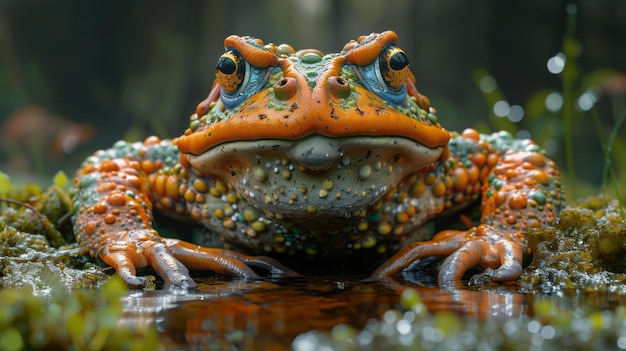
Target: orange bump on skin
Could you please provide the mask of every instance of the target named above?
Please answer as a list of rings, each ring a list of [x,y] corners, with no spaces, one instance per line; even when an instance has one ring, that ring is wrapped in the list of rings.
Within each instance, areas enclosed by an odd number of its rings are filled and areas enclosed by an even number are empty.
[[[464,190],[467,186],[469,181],[468,173],[465,168],[457,167],[452,172],[452,177],[453,191],[458,192],[460,192]]]
[[[97,170],[100,172],[106,173],[111,172],[115,172],[119,171],[119,165],[113,161],[111,160],[104,160],[100,165]]]
[[[91,235],[95,232],[96,228],[96,224],[92,221],[89,221],[85,226],[85,232],[87,235]]]
[[[521,194],[513,194],[509,199],[508,204],[511,209],[521,209],[526,207],[527,205],[527,198],[525,195]]]
[[[438,180],[433,184],[432,189],[431,189],[434,196],[438,197],[442,197],[446,194],[446,190],[447,190],[445,185],[442,181]]]
[[[165,192],[167,197],[170,198],[175,201],[179,200],[180,198],[178,179],[176,175],[171,175],[167,177],[166,181]]]
[[[480,168],[484,166],[486,162],[487,158],[486,154],[481,152],[477,152],[473,154],[470,154],[469,156],[470,160],[478,167]]]
[[[487,165],[489,168],[493,168],[495,166],[499,159],[499,157],[497,154],[493,153],[487,156]]]
[[[108,208],[107,204],[99,203],[95,205],[94,204],[93,211],[94,213],[98,214],[102,214],[106,212]]]
[[[461,135],[462,137],[476,141],[479,141],[480,139],[480,135],[478,131],[474,129],[468,128],[463,131]]]
[[[143,160],[141,163],[141,168],[146,174],[152,173],[156,170],[156,166],[154,162],[150,160]]]
[[[404,223],[408,221],[409,217],[406,212],[399,212],[395,217],[396,222],[400,223]]]
[[[126,202],[125,195],[121,193],[116,192],[114,193],[109,194],[108,199],[109,203],[116,206],[121,206],[125,205]]]
[[[117,184],[113,182],[102,182],[98,184],[97,191],[98,192],[102,193],[103,192],[108,192],[116,189],[117,188]]]
[[[104,216],[104,221],[105,223],[110,225],[115,223],[116,219],[116,216],[112,214],[109,213]]]
[[[495,205],[498,206],[499,206],[506,201],[506,195],[505,193],[500,191],[501,192],[497,192],[494,197]]]
[[[158,174],[154,179],[154,180],[153,184],[155,193],[160,196],[165,196],[166,192],[166,186],[167,176],[166,176],[162,174]]]
[[[545,166],[545,158],[541,154],[536,152],[532,152],[532,153],[524,158],[524,161],[532,164],[538,167],[542,167]]]
[[[156,136],[151,136],[147,138],[143,141],[144,146],[150,146],[159,144],[161,141],[161,139]]]
[[[478,182],[480,172],[478,167],[476,166],[471,166],[467,171],[468,180],[469,184],[474,184]]]
[[[549,183],[549,177],[546,172],[539,170],[536,170],[532,171],[530,176],[538,182],[543,185],[548,185]]]
[[[194,202],[196,198],[195,193],[191,188],[188,188],[184,193],[184,197],[185,201],[190,203]]]

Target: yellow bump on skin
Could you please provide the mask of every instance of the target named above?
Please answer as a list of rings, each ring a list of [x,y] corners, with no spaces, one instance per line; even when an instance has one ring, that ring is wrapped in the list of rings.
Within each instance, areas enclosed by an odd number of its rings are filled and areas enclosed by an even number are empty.
[[[386,235],[390,233],[392,229],[392,227],[389,223],[385,222],[378,224],[377,232],[381,234],[382,235]]]
[[[420,179],[412,185],[409,191],[411,197],[415,198],[419,197],[424,193],[425,189],[425,185],[423,180],[421,179]]]
[[[396,222],[400,223],[404,223],[408,221],[409,217],[407,213],[403,212],[399,212],[395,217]]]
[[[224,217],[224,210],[220,208],[217,208],[213,213],[214,216],[219,219],[223,219]]]
[[[226,196],[226,201],[229,203],[233,204],[238,202],[238,199],[236,195],[237,194],[231,193]]]
[[[197,193],[195,196],[195,202],[198,203],[204,203],[206,200],[205,196],[203,194]]]
[[[185,201],[190,203],[195,201],[196,197],[196,194],[194,190],[188,187],[184,194],[184,197]]]
[[[301,186],[299,190],[302,194],[303,194],[307,193],[308,189],[307,187],[303,186]]]
[[[429,173],[425,176],[424,181],[426,185],[432,185],[437,179],[437,178],[436,174],[432,173]]]
[[[208,192],[208,185],[205,180],[199,179],[195,179],[193,182],[193,186],[195,190],[201,193],[205,193]]]
[[[222,193],[224,193],[228,192],[228,187],[226,183],[221,180],[218,179],[215,184],[216,188]]]
[[[328,179],[324,181],[323,180],[322,186],[323,190],[327,190],[328,191],[334,188],[334,183],[332,179]]]
[[[359,231],[363,231],[367,230],[369,226],[367,222],[365,221],[361,221],[357,226],[357,230]]]
[[[404,202],[404,200],[408,197],[407,193],[403,191],[404,192],[398,192],[395,198],[394,197],[395,202],[400,203]]]
[[[316,206],[312,205],[309,205],[307,208],[307,212],[312,213],[318,212],[317,211],[317,210]]]
[[[337,192],[335,195],[336,200],[337,199],[340,199],[342,196],[341,192]]]
[[[287,169],[283,169],[281,172],[281,174],[283,178],[283,179],[288,180],[291,178],[291,171],[290,171]]]
[[[251,224],[251,228],[256,232],[260,232],[265,231],[267,227],[266,224],[260,221],[256,221],[252,223]]]
[[[444,183],[440,180],[437,180],[432,186],[431,190],[434,196],[439,197],[443,197],[446,193],[446,187]]]
[[[225,206],[224,209],[225,216],[226,216],[230,217],[231,216],[235,213],[234,209],[230,206]]]
[[[322,198],[326,198],[328,195],[328,191],[324,189],[320,189],[319,193],[319,197]]]
[[[377,241],[373,236],[367,236],[362,242],[361,244],[363,248],[367,248],[366,249],[374,247],[376,245]]]
[[[267,180],[267,173],[264,169],[260,167],[256,167],[254,170],[254,178],[260,182],[263,182]]]
[[[230,230],[234,230],[236,226],[234,222],[228,217],[227,219],[226,217],[222,223],[222,224],[224,228]]]
[[[258,217],[258,214],[250,207],[247,208],[243,210],[243,218],[250,222],[252,221],[256,221]]]
[[[216,187],[211,187],[209,190],[209,192],[213,197],[220,198],[222,194]]]

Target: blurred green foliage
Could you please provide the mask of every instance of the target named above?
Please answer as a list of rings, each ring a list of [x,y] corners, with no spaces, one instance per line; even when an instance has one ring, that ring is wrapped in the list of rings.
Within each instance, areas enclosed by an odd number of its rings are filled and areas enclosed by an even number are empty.
[[[0,310],[0,349],[5,351],[38,350],[155,350],[157,346],[157,333],[154,327],[129,327],[120,323],[123,316],[121,298],[127,295],[128,289],[120,277],[112,277],[98,290],[79,289],[70,292],[58,283],[52,286],[52,294],[48,297],[37,296],[28,288],[0,290],[0,300],[3,306]]]
[[[547,151],[548,155],[556,159],[560,165],[567,192],[573,199],[603,192],[610,196],[619,198],[623,203],[626,199],[622,184],[626,184],[626,160],[619,151],[626,147],[626,139],[617,136],[623,135],[623,123],[626,118],[626,74],[611,68],[596,68],[588,72],[582,67],[581,58],[584,48],[576,34],[576,20],[579,15],[576,5],[571,4],[567,6],[568,12],[567,29],[563,38],[560,51],[548,61],[548,70],[552,69],[561,82],[560,88],[542,87],[532,93],[523,108],[524,118],[520,121],[512,120],[511,116],[504,113],[498,114],[498,104],[509,105],[505,92],[496,84],[495,79],[486,69],[476,69],[473,75],[476,86],[481,90],[490,112],[490,119],[479,123],[479,128],[485,131],[506,130],[521,137],[531,137]],[[596,172],[596,177],[601,177],[601,183],[594,186],[581,181],[580,173]],[[550,60],[558,60],[556,64]],[[595,157],[595,162],[589,161]]]

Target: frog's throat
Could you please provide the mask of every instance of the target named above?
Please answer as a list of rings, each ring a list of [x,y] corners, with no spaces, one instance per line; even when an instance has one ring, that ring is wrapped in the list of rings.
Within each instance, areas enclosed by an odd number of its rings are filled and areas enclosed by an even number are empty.
[[[409,139],[399,137],[361,136],[334,138],[315,134],[299,140],[274,139],[270,140],[250,140],[224,143],[199,155],[186,155],[192,166],[207,175],[221,179],[234,188],[245,199],[270,215],[298,219],[302,218],[335,217],[354,214],[372,205],[397,186],[403,179],[437,161],[445,148],[430,148]]]

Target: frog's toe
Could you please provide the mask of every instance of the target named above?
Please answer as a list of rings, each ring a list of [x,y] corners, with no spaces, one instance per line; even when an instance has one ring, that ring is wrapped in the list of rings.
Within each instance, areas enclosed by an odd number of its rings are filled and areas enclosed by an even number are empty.
[[[444,257],[449,255],[459,248],[459,242],[453,238],[447,238],[449,240],[420,242],[413,243],[408,245],[398,252],[384,263],[364,281],[374,281],[383,280],[391,277],[405,269],[415,262],[428,257]]]
[[[468,240],[459,249],[446,258],[440,269],[439,276],[439,284],[444,287],[459,282],[468,270],[476,266],[485,267],[484,271],[472,277],[469,284],[476,285],[492,282],[500,282],[516,280],[523,272],[522,262],[525,246],[489,226],[481,225],[466,231]]]
[[[164,239],[168,248],[177,259],[184,264],[187,268],[197,270],[209,270],[220,274],[237,277],[255,279],[262,278],[249,267],[260,268],[267,271],[271,274],[281,275],[286,277],[299,276],[299,274],[281,264],[277,261],[268,257],[260,256],[248,256],[231,250],[212,248],[208,248],[185,242],[178,239]]]
[[[117,240],[107,242],[96,252],[99,258],[116,270],[117,274],[124,280],[129,287],[136,288],[153,288],[154,277],[149,276],[143,277],[137,276],[137,269],[152,267],[161,278],[168,284],[187,289],[197,286],[191,278],[187,269],[168,249],[160,237],[150,231],[139,230],[117,233]]]
[[[246,255],[233,251],[227,250],[223,250],[223,254],[241,261],[245,263],[246,265],[263,269],[269,272],[270,274],[279,276],[285,278],[298,277],[302,276],[296,272],[285,266],[278,261],[272,258],[264,256],[250,256]]]
[[[440,286],[451,286],[459,283],[467,271],[478,266],[487,269],[472,281],[476,284],[489,281],[500,282],[518,279],[522,272],[522,260],[525,246],[510,235],[499,231],[487,225],[480,225],[465,231],[448,230],[440,232],[430,241],[413,243],[404,248],[377,269],[366,281],[382,280],[398,273],[420,259],[428,257],[446,257],[440,268],[438,280]]]

